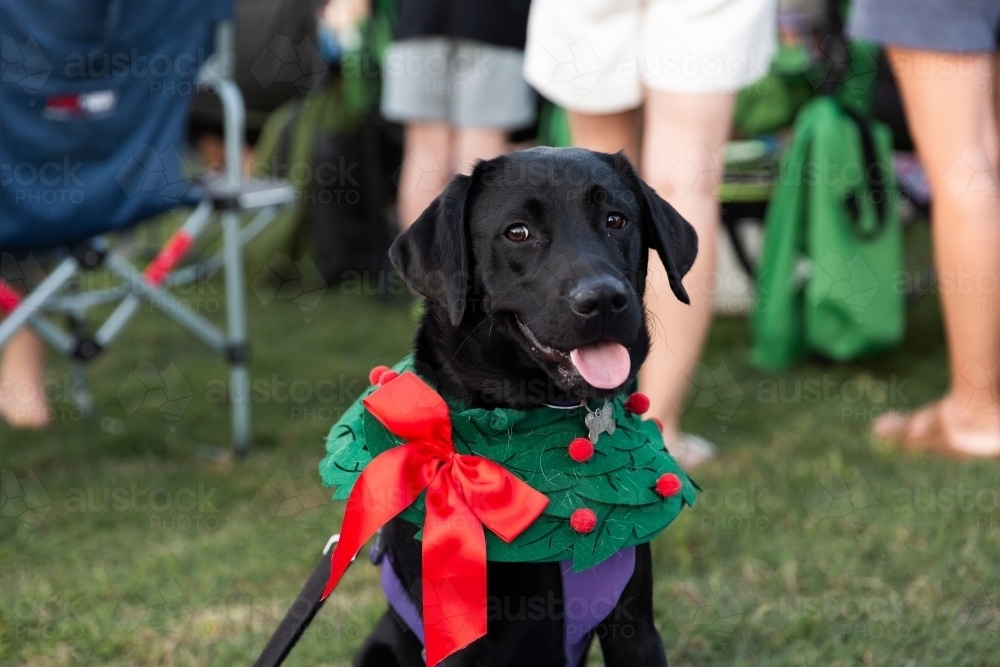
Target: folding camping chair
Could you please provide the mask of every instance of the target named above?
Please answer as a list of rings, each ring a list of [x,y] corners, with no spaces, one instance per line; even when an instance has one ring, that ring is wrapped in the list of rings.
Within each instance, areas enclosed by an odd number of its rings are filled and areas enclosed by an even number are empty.
[[[75,373],[82,378],[84,365],[114,342],[145,301],[165,313],[229,361],[233,448],[240,454],[247,452],[251,436],[242,250],[294,196],[286,182],[245,178],[241,171],[245,111],[241,94],[231,77],[234,33],[231,0],[49,0],[27,3],[17,0],[0,0],[0,27],[3,60],[0,89],[0,250],[8,259],[18,253],[43,251],[55,258],[54,268],[24,297],[0,279],[0,348],[25,325],[34,329],[41,338],[72,361]],[[221,100],[224,120],[225,172],[219,176],[196,179],[186,176],[183,161],[186,118],[191,96],[201,86],[215,92]],[[142,271],[112,247],[108,233],[126,229],[147,218],[177,208],[193,208],[181,226]],[[220,268],[225,275],[226,329],[190,310],[170,291]],[[195,243],[214,232],[221,235],[222,248],[198,264],[185,263]],[[79,287],[82,274],[100,269],[115,277],[112,286],[85,292]],[[83,324],[88,309],[117,304],[92,335]],[[76,404],[86,411],[92,403],[85,390],[74,394]],[[69,326],[59,326],[54,318],[65,316]]]

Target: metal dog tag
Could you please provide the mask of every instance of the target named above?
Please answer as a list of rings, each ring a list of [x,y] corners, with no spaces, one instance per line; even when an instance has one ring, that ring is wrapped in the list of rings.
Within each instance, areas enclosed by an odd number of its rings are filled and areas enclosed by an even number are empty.
[[[606,401],[604,406],[594,411],[589,411],[585,418],[585,424],[589,431],[589,440],[596,445],[601,433],[607,433],[612,436],[616,430],[616,425],[612,417],[612,406]]]

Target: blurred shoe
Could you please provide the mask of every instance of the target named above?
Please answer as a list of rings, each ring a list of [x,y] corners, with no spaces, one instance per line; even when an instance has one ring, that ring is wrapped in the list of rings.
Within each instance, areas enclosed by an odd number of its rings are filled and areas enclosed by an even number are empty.
[[[676,439],[672,442],[667,444],[667,449],[680,466],[685,471],[691,470],[714,457],[717,450],[716,445],[697,435],[686,433],[679,433]]]

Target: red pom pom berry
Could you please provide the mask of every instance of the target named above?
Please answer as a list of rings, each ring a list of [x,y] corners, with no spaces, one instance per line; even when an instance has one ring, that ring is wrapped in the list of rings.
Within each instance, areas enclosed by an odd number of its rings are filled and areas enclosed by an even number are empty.
[[[665,473],[657,479],[656,490],[659,495],[669,498],[680,492],[682,486],[682,482],[676,474],[672,473]]]
[[[597,517],[595,512],[588,508],[581,508],[574,511],[570,518],[570,523],[573,530],[579,533],[586,534],[592,532],[596,526],[597,522]]]
[[[568,447],[568,452],[571,459],[576,462],[581,463],[588,461],[593,457],[594,451],[594,445],[586,438],[580,437],[571,441]]]
[[[368,377],[370,385],[375,385],[379,384],[379,381],[382,374],[390,370],[387,366],[383,365],[379,365],[371,369]]]
[[[650,399],[644,394],[640,392],[633,392],[626,400],[624,404],[624,409],[627,411],[637,415],[641,415],[646,413],[650,406]]]
[[[399,376],[399,373],[393,370],[389,369],[382,373],[378,380],[378,384],[381,386],[394,379]]]
[[[664,428],[663,421],[656,417],[653,417],[652,420],[656,425],[659,431],[662,433]]]

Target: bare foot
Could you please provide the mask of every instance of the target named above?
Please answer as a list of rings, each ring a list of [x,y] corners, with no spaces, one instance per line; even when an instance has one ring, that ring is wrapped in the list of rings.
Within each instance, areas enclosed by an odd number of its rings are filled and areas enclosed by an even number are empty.
[[[894,412],[887,413],[878,419],[873,426],[875,436],[911,451],[922,451],[964,458],[987,458],[1000,457],[1000,420],[993,410],[958,406],[952,396],[948,395],[936,402],[926,405],[910,415]]]
[[[46,399],[43,386],[44,376],[42,364],[44,352],[44,345],[31,330],[24,329],[10,339],[4,351],[0,368],[0,416],[12,426],[19,428],[40,428],[46,425],[51,418],[51,412]]]

